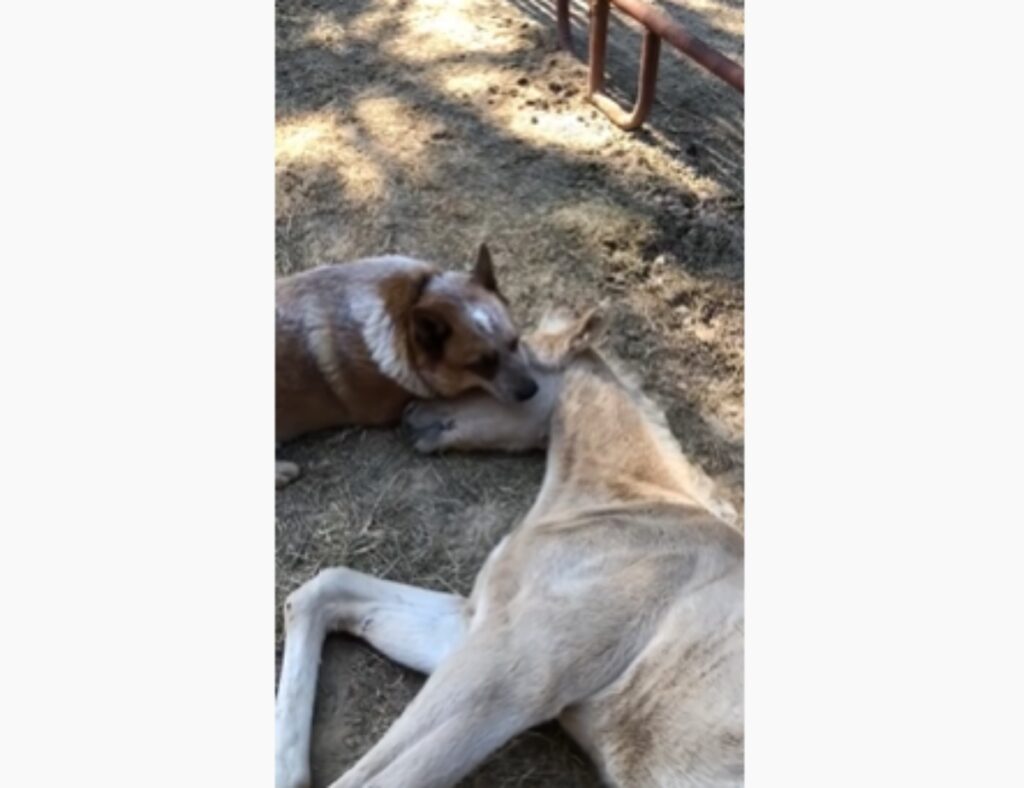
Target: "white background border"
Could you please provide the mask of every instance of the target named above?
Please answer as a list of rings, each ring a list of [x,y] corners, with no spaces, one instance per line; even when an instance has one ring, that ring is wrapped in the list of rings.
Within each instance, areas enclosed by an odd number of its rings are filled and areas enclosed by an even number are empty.
[[[748,784],[757,786],[1020,785],[1021,621],[1020,407],[1021,127],[1017,22],[1002,3],[751,3],[747,16],[747,274]],[[51,785],[70,780],[114,786],[268,785],[272,783],[273,493],[271,478],[273,210],[273,8],[269,2],[106,3],[7,4],[1,13],[3,284],[3,467],[0,575],[5,633],[2,656],[5,785]]]

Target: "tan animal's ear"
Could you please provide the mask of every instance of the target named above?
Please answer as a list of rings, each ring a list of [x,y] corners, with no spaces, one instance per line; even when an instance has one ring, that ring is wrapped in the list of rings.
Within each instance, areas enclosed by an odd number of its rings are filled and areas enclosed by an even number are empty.
[[[486,243],[481,243],[478,249],[477,258],[474,268],[471,275],[472,280],[486,289],[500,296],[500,292],[494,271],[491,255]]]
[[[451,333],[451,328],[445,318],[439,313],[427,306],[415,306],[411,314],[412,336],[415,343],[430,359],[437,360],[444,356],[444,345]]]
[[[602,307],[594,307],[577,320],[568,331],[568,350],[572,353],[580,351],[592,345],[598,341],[603,333],[607,323],[605,312]]]

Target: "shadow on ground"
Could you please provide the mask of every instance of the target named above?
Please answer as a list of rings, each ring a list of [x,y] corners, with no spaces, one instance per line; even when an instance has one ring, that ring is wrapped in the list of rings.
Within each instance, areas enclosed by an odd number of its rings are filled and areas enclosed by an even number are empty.
[[[584,101],[586,66],[555,47],[554,1],[526,0],[277,0],[277,274],[384,252],[411,254],[453,266],[468,265],[477,242],[489,240],[504,288],[523,323],[531,323],[550,305],[610,304],[613,319],[607,342],[666,408],[670,424],[687,453],[715,479],[741,512],[743,497],[743,114],[741,98],[708,74],[663,50],[657,101],[648,129],[632,135],[619,131]],[[281,452],[304,467],[304,477],[277,496],[277,601],[321,567],[342,564],[400,581],[466,593],[487,552],[527,509],[539,486],[544,464],[541,455],[416,457],[393,432],[350,430],[303,438]],[[422,682],[355,641],[338,638],[324,650],[313,751],[314,785],[326,785],[372,745],[406,705]],[[463,783],[467,786],[596,786],[595,770],[557,728],[549,726],[517,738]],[[670,0],[673,14],[732,57],[742,58],[742,8],[729,0],[706,1],[698,14]],[[626,103],[633,92],[640,35],[616,17],[610,36],[609,85]],[[585,7],[573,3],[578,50],[583,51]]]

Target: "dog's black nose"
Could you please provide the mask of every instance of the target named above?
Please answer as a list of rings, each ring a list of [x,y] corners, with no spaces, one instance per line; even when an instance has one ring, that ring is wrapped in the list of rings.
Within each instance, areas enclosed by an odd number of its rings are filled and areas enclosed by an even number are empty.
[[[515,390],[515,396],[518,401],[526,401],[533,397],[538,392],[538,385],[532,380],[528,379],[517,386]]]

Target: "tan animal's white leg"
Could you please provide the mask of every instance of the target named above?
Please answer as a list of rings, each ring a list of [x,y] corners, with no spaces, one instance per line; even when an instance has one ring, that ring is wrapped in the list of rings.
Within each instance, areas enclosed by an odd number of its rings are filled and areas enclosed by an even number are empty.
[[[523,667],[529,660],[504,642],[485,633],[473,633],[430,677],[421,691],[383,738],[344,776],[332,784],[331,788],[439,788],[453,785],[498,748],[518,733],[555,716],[556,710],[549,707],[542,688],[532,681],[524,681]]]
[[[276,740],[276,788],[299,788],[309,785],[309,750],[317,674],[324,637],[328,632],[343,631],[362,637],[392,660],[424,673],[431,673],[463,639],[466,631],[465,598],[391,582],[343,568],[323,571],[290,595],[285,607],[286,641],[277,698],[275,726]]]
[[[296,463],[288,461],[275,460],[276,482],[276,488],[280,488],[289,484],[297,478],[300,474],[300,468]]]

